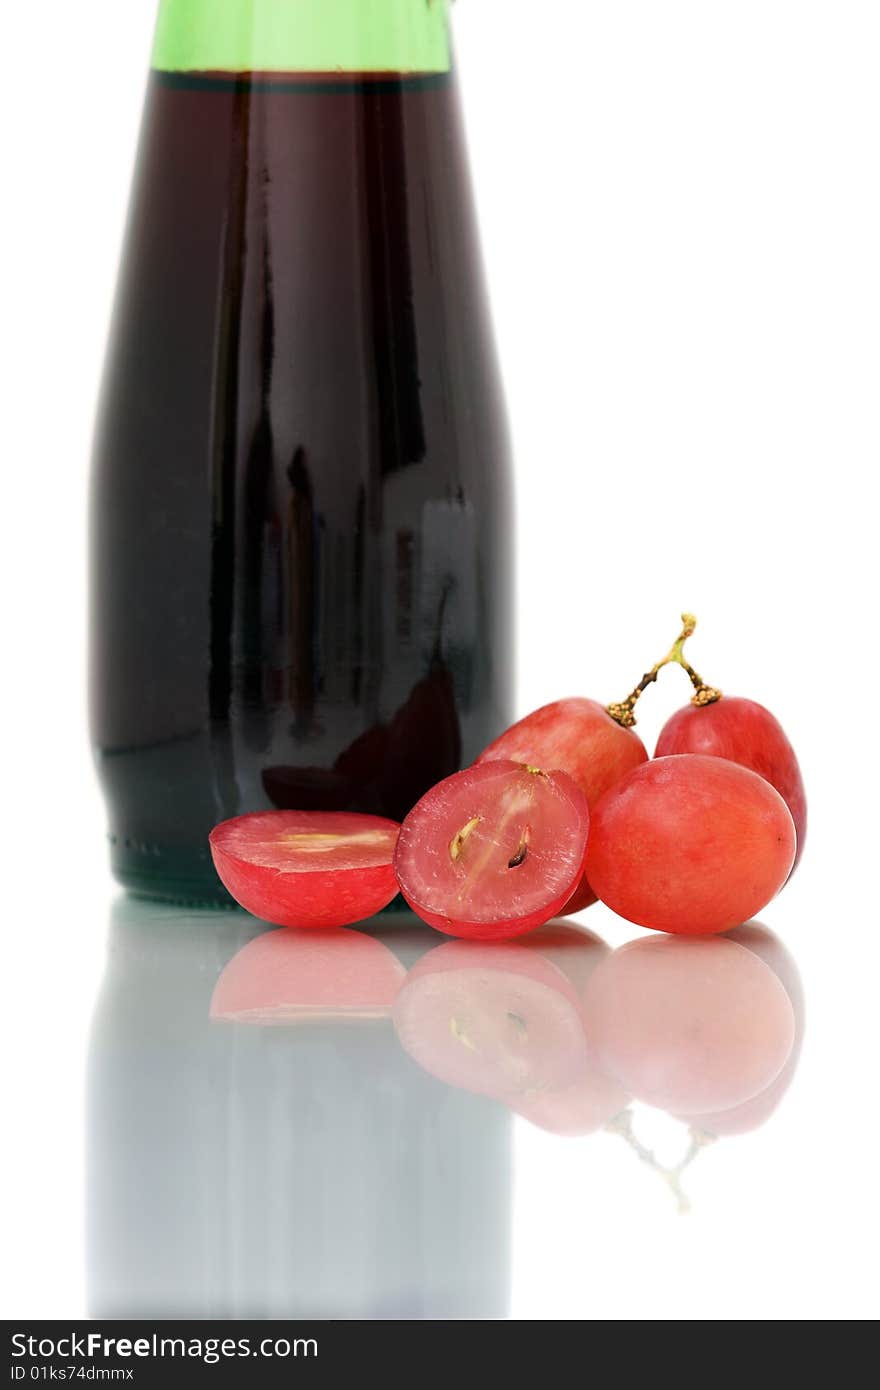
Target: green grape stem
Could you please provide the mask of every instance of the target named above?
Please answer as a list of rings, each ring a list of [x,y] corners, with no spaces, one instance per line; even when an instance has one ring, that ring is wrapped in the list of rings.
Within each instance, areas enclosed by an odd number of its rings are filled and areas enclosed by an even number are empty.
[[[706,684],[684,657],[684,646],[695,630],[697,623],[696,617],[689,613],[682,613],[682,630],[669,652],[646,673],[638,684],[625,700],[607,706],[607,713],[624,728],[633,728],[636,723],[634,712],[636,704],[647,687],[655,682],[664,666],[676,663],[686,672],[694,688],[693,704],[701,707],[712,703],[722,698],[722,691]]]

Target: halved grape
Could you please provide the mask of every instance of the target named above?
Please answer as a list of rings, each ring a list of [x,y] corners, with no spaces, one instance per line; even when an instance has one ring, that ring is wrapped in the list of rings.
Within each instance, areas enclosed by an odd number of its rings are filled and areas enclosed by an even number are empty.
[[[583,792],[591,809],[605,793],[629,771],[647,760],[648,754],[641,740],[632,728],[622,727],[597,700],[572,696],[540,707],[510,727],[485,749],[477,761],[512,760],[542,767],[563,769],[574,780]],[[565,914],[574,914],[593,904],[597,899],[587,879],[583,877],[565,908]]]
[[[402,893],[412,908],[427,922],[450,935],[491,940],[519,935],[549,920],[567,903],[583,872],[589,817],[586,798],[565,773],[549,773],[513,762],[495,761],[477,765],[440,782],[420,800],[403,824],[393,862]]]
[[[222,822],[211,832],[210,847],[217,873],[235,900],[255,916],[284,927],[343,927],[377,913],[395,897],[398,888],[391,863],[400,828],[396,822],[373,816],[339,812],[274,811],[249,814]]]

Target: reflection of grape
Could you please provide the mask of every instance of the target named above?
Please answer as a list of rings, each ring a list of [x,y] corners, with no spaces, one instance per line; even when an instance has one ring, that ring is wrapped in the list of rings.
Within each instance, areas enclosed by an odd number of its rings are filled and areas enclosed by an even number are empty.
[[[771,1084],[752,1099],[729,1110],[688,1117],[691,1128],[717,1137],[744,1133],[760,1127],[773,1114],[789,1087],[797,1068],[803,1039],[805,1008],[802,984],[796,964],[779,939],[759,922],[752,922],[736,929],[728,937],[757,955],[778,977],[791,1001],[795,1024],[795,1040],[789,1057],[780,1073]]]
[[[574,989],[559,969],[539,953],[516,944],[492,944],[455,941],[433,949],[412,968],[395,1003],[393,1018],[400,1043],[420,1066],[449,1085],[506,1100],[566,1087],[576,1081],[585,1046],[580,1001]]]
[[[396,1002],[393,1017],[401,1045],[419,1065],[446,1084],[496,1098],[539,1127],[561,1135],[582,1135],[594,1132],[626,1105],[628,1098],[619,1085],[600,1070],[586,1043],[579,988],[608,948],[594,935],[553,923],[521,943],[485,946],[475,942],[453,942],[431,951],[412,970]]]
[[[600,936],[581,925],[576,925],[563,920],[554,920],[542,926],[531,933],[518,939],[516,944],[528,951],[534,951],[544,959],[555,964],[574,988],[581,1000],[588,980],[596,968],[609,953],[610,947]]]
[[[546,1131],[565,1137],[584,1136],[595,1132],[626,1107],[629,1098],[620,1085],[602,1071],[585,1052],[582,1061],[582,1074],[578,1081],[559,1091],[539,1094],[511,1103],[514,1110],[529,1122]]]
[[[778,977],[754,954],[730,939],[686,940],[671,937],[646,939],[629,943],[601,963],[588,982],[585,999],[586,1032],[600,1064],[633,1095],[651,1105],[685,1116],[731,1109],[758,1095],[779,1075],[791,1052],[795,1033],[793,1008]]]
[[[267,931],[250,941],[227,963],[215,986],[210,1008],[211,1019],[256,1025],[285,1024],[315,1018],[336,1019],[387,1017],[405,976],[404,968],[385,944],[359,931],[328,929],[318,932],[286,929]]]
[[[561,1136],[581,1136],[594,1132],[623,1110],[630,1099],[617,1082],[602,1071],[590,1048],[583,1048],[577,1080],[557,1092],[543,1092],[512,1106],[517,1112],[536,1126]],[[536,950],[544,958],[556,964],[576,990],[582,1002],[588,980],[609,952],[608,944],[592,931],[563,922],[551,922],[516,943],[528,951]]]

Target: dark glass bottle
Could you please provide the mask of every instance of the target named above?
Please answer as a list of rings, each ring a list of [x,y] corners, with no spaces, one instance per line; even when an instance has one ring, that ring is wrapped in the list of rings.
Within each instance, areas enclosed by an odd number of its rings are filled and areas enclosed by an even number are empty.
[[[401,817],[429,786],[471,759],[507,723],[511,668],[511,488],[506,427],[487,306],[448,32],[448,0],[299,0],[163,0],[98,423],[93,480],[92,730],[109,813],[114,873],[143,894],[201,900],[224,896],[207,854],[207,832],[224,817],[262,808],[353,809]]]

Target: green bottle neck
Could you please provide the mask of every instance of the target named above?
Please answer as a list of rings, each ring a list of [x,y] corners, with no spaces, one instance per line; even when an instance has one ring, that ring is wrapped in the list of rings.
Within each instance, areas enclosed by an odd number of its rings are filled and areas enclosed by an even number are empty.
[[[171,72],[348,72],[439,73],[450,68],[449,0],[161,0],[152,60],[154,69]]]

